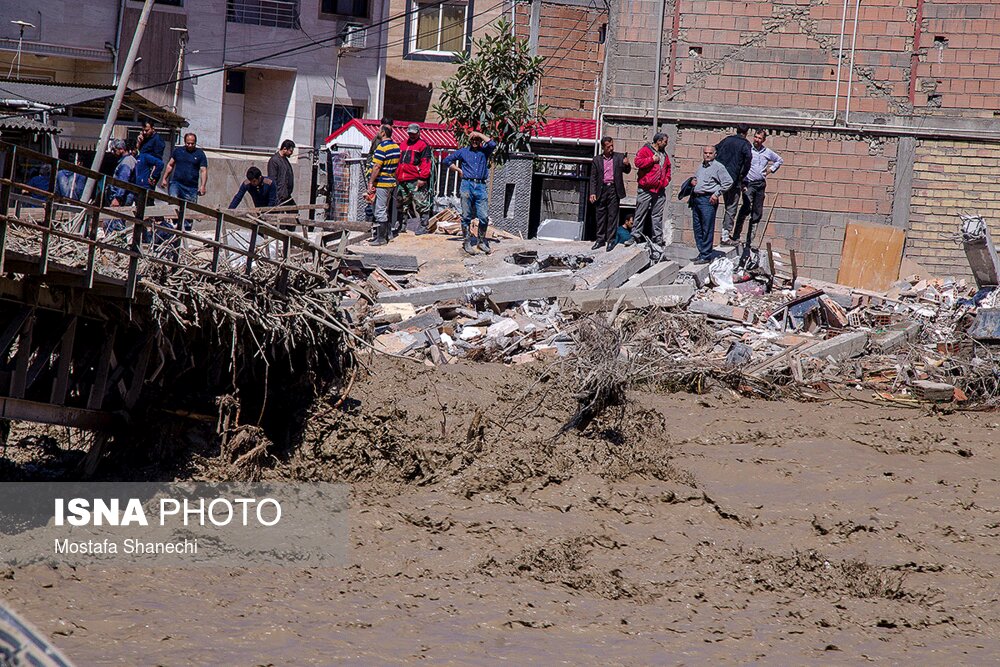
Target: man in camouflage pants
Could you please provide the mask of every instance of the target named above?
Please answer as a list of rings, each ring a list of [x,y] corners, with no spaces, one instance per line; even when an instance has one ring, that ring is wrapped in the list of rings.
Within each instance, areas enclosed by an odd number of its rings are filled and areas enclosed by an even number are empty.
[[[429,184],[432,161],[430,146],[420,136],[420,126],[414,122],[407,127],[407,138],[400,146],[401,156],[397,174],[397,183],[396,198],[398,217],[397,233],[406,226],[406,222],[410,217],[419,218],[418,235],[428,233],[428,221],[432,213],[433,203]]]

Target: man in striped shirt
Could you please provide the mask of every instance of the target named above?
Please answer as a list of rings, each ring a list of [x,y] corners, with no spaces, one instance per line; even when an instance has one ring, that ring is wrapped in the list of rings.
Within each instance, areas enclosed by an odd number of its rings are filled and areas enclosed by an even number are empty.
[[[382,125],[380,132],[380,141],[372,157],[372,170],[368,186],[368,197],[373,200],[375,225],[373,231],[374,238],[368,243],[375,246],[386,245],[389,241],[389,205],[393,198],[397,183],[396,178],[396,172],[400,159],[400,148],[392,139],[392,127]]]

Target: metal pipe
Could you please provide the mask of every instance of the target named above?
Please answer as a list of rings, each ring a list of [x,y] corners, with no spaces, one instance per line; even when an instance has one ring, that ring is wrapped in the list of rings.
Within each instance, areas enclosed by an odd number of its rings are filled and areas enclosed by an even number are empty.
[[[846,19],[849,0],[844,0],[843,5],[838,56],[836,79],[835,98],[833,105],[832,118],[832,122],[836,123],[837,111],[838,113],[841,80],[841,74],[843,58],[844,41],[846,30]]]
[[[922,32],[922,26],[924,6],[924,0],[917,0],[913,44],[911,58],[911,64],[908,94],[911,110],[915,104],[916,84],[918,65],[919,67],[919,54]]]
[[[660,9],[657,36],[657,45],[655,63],[653,94],[653,133],[658,132],[658,121],[659,109],[660,87],[662,64],[663,30],[666,10],[666,0],[660,0]]]
[[[126,0],[120,0],[117,16],[113,55],[113,80],[112,85],[117,85],[118,81],[118,72],[119,58],[121,39],[123,29],[124,15]]]
[[[850,108],[851,104],[853,76],[855,60],[857,32],[861,0],[856,0],[855,7],[855,13],[852,40],[849,76],[847,87],[846,105],[844,123],[847,127],[850,125]]]

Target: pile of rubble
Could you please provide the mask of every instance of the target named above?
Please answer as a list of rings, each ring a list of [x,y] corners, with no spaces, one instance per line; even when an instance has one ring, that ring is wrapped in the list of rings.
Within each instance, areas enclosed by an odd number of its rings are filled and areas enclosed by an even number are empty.
[[[942,401],[992,406],[1000,402],[1000,297],[995,278],[976,276],[976,282],[911,275],[881,292],[794,276],[783,276],[771,266],[733,275],[732,253],[709,266],[681,265],[688,250],[681,246],[667,246],[663,261],[651,263],[643,247],[623,251],[612,264],[592,265],[589,258],[553,253],[557,261],[528,252],[514,253],[526,267],[513,276],[406,288],[380,269],[354,276],[358,299],[346,301],[356,325],[364,329],[375,350],[432,365],[455,363],[460,359],[518,364],[555,360],[577,352],[582,328],[596,319],[621,332],[616,354],[657,360],[642,371],[647,380],[676,375],[723,378],[734,389],[771,395],[775,388],[805,394],[848,387],[870,389],[874,400],[898,402]]]

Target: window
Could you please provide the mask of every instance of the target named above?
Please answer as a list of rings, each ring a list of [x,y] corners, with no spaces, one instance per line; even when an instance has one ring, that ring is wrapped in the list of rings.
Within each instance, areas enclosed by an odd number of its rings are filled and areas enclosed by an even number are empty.
[[[226,72],[225,85],[225,93],[241,94],[245,94],[246,70],[229,70]]]
[[[355,17],[364,18],[368,17],[369,13],[368,0],[321,0],[320,5],[320,10],[321,14],[332,14]]]
[[[298,0],[227,0],[227,22],[295,29],[299,28]]]
[[[434,56],[450,59],[455,53],[466,51],[468,45],[468,23],[471,8],[469,4],[428,2],[419,0],[412,0],[409,20],[407,26],[407,57]]]
[[[360,118],[363,112],[362,107],[337,105],[334,114],[332,128],[330,123],[331,103],[316,103],[314,119],[314,146],[319,147],[323,145],[327,136],[341,127],[354,118]]]

